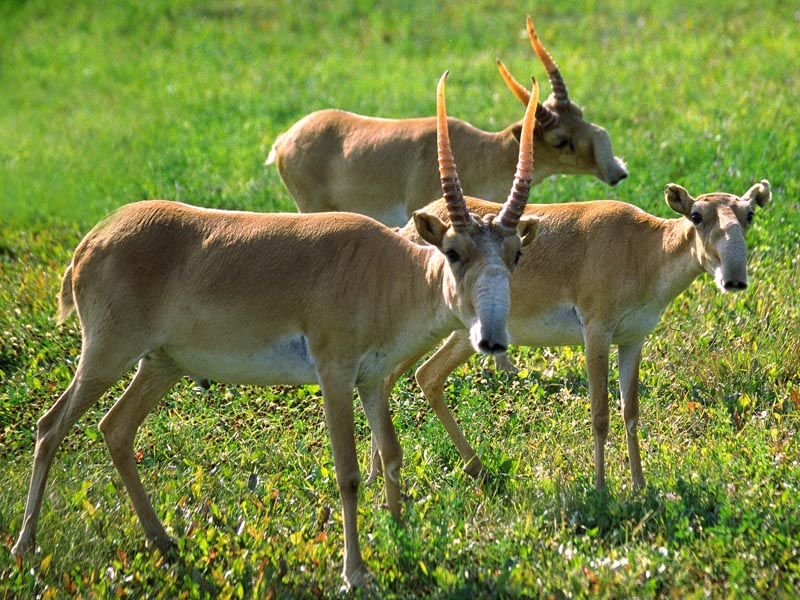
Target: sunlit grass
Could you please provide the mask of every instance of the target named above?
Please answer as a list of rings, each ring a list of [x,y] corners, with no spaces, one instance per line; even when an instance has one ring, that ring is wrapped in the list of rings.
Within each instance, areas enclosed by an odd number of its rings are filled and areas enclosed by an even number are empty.
[[[535,202],[619,198],[666,217],[662,186],[673,180],[696,194],[720,189],[740,194],[761,177],[771,180],[775,201],[760,213],[749,237],[751,286],[744,295],[722,295],[703,277],[677,299],[645,346],[641,380],[642,446],[647,490],[631,492],[621,419],[613,413],[607,455],[608,491],[592,488],[592,446],[584,359],[579,349],[513,349],[520,376],[497,375],[478,357],[452,375],[448,401],[494,478],[492,486],[481,486],[463,474],[458,454],[410,378],[403,378],[391,401],[404,454],[405,527],[397,528],[384,509],[381,485],[362,489],[359,519],[365,556],[384,597],[795,597],[800,591],[800,454],[797,443],[800,402],[800,208],[798,197],[798,15],[788,3],[696,2],[687,3],[577,2],[525,8],[507,3],[406,4],[220,1],[88,2],[9,2],[0,6],[0,465],[0,598],[31,597],[331,597],[341,585],[341,513],[318,389],[217,387],[203,394],[188,380],[176,387],[145,422],[136,441],[140,474],[166,527],[180,540],[177,561],[150,551],[96,425],[125,382],[92,408],[68,436],[51,472],[38,537],[40,551],[18,563],[8,552],[21,526],[37,421],[71,379],[80,341],[76,320],[55,324],[58,281],[78,239],[110,208],[141,198],[164,197],[202,205],[269,211],[294,209],[276,173],[262,164],[276,135],[310,110],[332,106],[385,117],[432,115],[436,78],[449,67],[448,110],[486,129],[500,129],[522,113],[494,71],[497,55],[520,77],[545,77],[522,33],[527,10],[564,73],[571,94],[590,119],[607,127],[631,177],[613,190],[587,177],[549,179],[533,190]],[[357,410],[358,445],[364,472],[368,468],[369,430]]]

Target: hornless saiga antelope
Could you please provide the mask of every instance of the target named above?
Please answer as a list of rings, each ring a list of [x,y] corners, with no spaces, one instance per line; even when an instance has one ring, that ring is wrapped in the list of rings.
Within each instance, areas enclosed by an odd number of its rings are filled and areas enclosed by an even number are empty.
[[[83,342],[74,380],[48,412],[39,420],[32,478],[21,532],[12,552],[18,554],[33,549],[47,475],[58,446],[75,421],[135,364],[139,366],[127,389],[99,423],[101,431],[147,537],[164,552],[172,545],[137,474],[133,450],[135,432],[151,409],[182,376],[239,384],[319,384],[324,398],[324,409],[343,509],[345,585],[362,586],[371,579],[360,552],[357,529],[357,494],[360,480],[354,439],[353,388],[357,389],[369,423],[379,437],[387,503],[393,517],[400,519],[399,475],[402,457],[382,382],[396,365],[427,349],[457,328],[467,327],[476,350],[491,354],[506,350],[510,276],[522,246],[534,239],[538,219],[522,216],[532,175],[534,114],[538,92],[536,86],[524,125],[516,175],[509,197],[497,216],[475,218],[468,213],[450,148],[444,100],[445,73],[438,85],[439,163],[448,223],[423,209],[413,215],[419,237],[431,246],[416,245],[368,216],[352,214],[264,214],[210,210],[167,201],[144,201],[123,206],[95,227],[78,246],[63,279],[59,299],[59,318],[63,320],[75,309],[79,317]]]
[[[390,226],[403,226],[414,211],[440,196],[438,177],[434,165],[436,150],[436,123],[433,117],[395,120],[366,117],[339,110],[322,110],[306,116],[277,138],[265,164],[274,164],[301,212],[344,211],[366,214]],[[570,100],[559,69],[536,35],[532,20],[528,15],[527,28],[534,50],[547,70],[553,93],[544,104],[537,103],[535,132],[536,162],[533,177],[534,185],[553,174],[591,174],[612,186],[628,176],[624,161],[614,156],[609,134],[601,127],[584,120],[581,109]],[[459,156],[461,182],[467,194],[491,200],[502,199],[517,158],[522,122],[517,122],[497,133],[485,132],[457,119],[449,119],[449,128],[455,153]],[[524,105],[528,106],[529,92],[511,76],[499,60],[498,67],[507,85]]]
[[[644,486],[637,431],[639,418],[638,389],[639,368],[643,343],[671,302],[704,271],[713,276],[720,291],[742,291],[748,286],[745,236],[757,208],[766,205],[772,199],[768,180],[762,180],[740,197],[725,193],[709,193],[693,199],[683,187],[672,183],[665,187],[666,203],[682,217],[663,220],[629,204],[611,201],[526,206],[524,214],[540,218],[536,240],[526,249],[511,279],[511,305],[508,322],[511,343],[526,346],[581,345],[585,348],[594,441],[595,487],[605,488],[604,448],[609,427],[608,378],[610,345],[618,345],[621,408],[626,430],[632,484],[636,489]],[[484,467],[448,409],[443,393],[446,377],[473,354],[464,330],[455,332],[416,372],[416,379],[464,460],[466,472],[477,477]],[[468,200],[469,211],[479,215],[493,212],[491,203]],[[416,362],[412,358],[387,378],[387,387]],[[378,475],[374,434],[370,481]],[[443,216],[443,206],[437,201],[425,209]],[[410,239],[419,240],[409,224],[400,232]]]

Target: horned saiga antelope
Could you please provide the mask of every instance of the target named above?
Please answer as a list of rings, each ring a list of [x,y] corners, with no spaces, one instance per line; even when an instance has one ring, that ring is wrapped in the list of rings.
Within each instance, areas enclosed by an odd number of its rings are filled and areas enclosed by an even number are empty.
[[[99,423],[101,431],[147,537],[163,550],[172,544],[137,474],[133,450],[135,432],[151,409],[182,376],[241,384],[320,384],[343,511],[344,541],[344,578],[347,585],[360,586],[370,579],[359,549],[357,526],[357,495],[360,479],[354,441],[353,388],[357,390],[371,428],[379,436],[387,502],[393,517],[400,518],[399,474],[402,456],[382,386],[391,368],[433,345],[456,328],[467,327],[476,350],[490,354],[506,350],[510,276],[521,248],[535,237],[537,218],[521,216],[529,191],[532,168],[534,97],[525,120],[517,170],[510,196],[497,217],[473,218],[468,212],[450,149],[445,109],[443,75],[437,93],[441,180],[449,223],[424,210],[413,214],[419,236],[431,246],[417,245],[370,218],[350,213],[264,214],[210,210],[167,201],[146,201],[123,206],[94,228],[79,245],[64,276],[59,299],[59,317],[63,320],[75,309],[81,322],[82,348],[73,382],[39,422],[32,477],[21,533],[12,551],[17,554],[33,548],[47,475],[58,446],[75,421],[135,364],[139,366],[127,389]]]
[[[390,226],[403,226],[414,211],[439,197],[439,180],[434,164],[436,153],[436,121],[432,117],[394,120],[368,117],[329,108],[306,116],[277,138],[265,164],[274,164],[301,212],[344,211],[366,214]],[[553,174],[591,174],[612,186],[628,176],[624,161],[614,156],[610,137],[605,129],[583,119],[582,111],[570,98],[558,67],[539,40],[528,15],[527,26],[533,48],[547,70],[553,92],[549,99],[536,107],[536,160],[533,178],[534,185]],[[496,201],[503,197],[517,158],[522,122],[517,122],[498,132],[486,132],[458,119],[449,119],[449,125],[453,146],[460,163],[460,176],[465,193]],[[513,93],[527,106],[530,93],[498,62],[501,74]]]
[[[681,217],[672,219],[661,219],[629,204],[612,201],[527,206],[524,214],[540,218],[537,237],[525,252],[511,279],[511,307],[508,320],[511,343],[526,346],[580,345],[585,348],[594,443],[595,484],[599,489],[605,486],[604,448],[609,426],[608,372],[610,347],[617,344],[622,413],[626,431],[632,486],[644,487],[638,438],[639,407],[638,396],[639,369],[643,343],[671,302],[704,271],[712,275],[720,291],[742,291],[748,286],[745,236],[756,210],[772,199],[768,180],[762,180],[740,197],[725,193],[710,193],[694,198],[682,187],[673,183],[665,187],[665,202]],[[416,372],[416,379],[460,453],[469,474],[478,476],[484,467],[448,409],[443,393],[446,377],[473,354],[464,331],[456,331]],[[469,211],[479,215],[493,212],[491,203],[468,200]],[[415,362],[411,360],[395,371],[386,384],[392,383]],[[376,478],[379,468],[373,443],[373,465],[369,479]],[[425,209],[443,216],[443,208],[438,201]],[[408,224],[400,233],[412,239],[419,239]]]

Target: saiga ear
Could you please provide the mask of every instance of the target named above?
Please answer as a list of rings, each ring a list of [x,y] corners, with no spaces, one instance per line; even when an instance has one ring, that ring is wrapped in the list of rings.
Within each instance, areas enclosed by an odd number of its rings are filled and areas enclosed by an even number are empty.
[[[521,137],[522,130],[522,126],[521,122],[516,124],[515,125],[515,126],[511,128],[511,133],[514,138],[519,145]]]
[[[677,184],[670,183],[665,186],[664,194],[666,202],[674,211],[685,216],[689,214],[695,201],[689,194],[685,188]]]
[[[424,210],[417,210],[412,215],[416,230],[423,239],[430,244],[438,248],[441,248],[444,235],[449,227],[435,215]]]
[[[517,227],[517,232],[521,238],[523,247],[531,243],[535,238],[537,234],[540,221],[538,217],[530,215],[526,215],[521,218]]]
[[[771,199],[770,183],[764,178],[760,183],[754,185],[743,195],[741,199],[751,204],[755,203],[760,207],[765,206]]]

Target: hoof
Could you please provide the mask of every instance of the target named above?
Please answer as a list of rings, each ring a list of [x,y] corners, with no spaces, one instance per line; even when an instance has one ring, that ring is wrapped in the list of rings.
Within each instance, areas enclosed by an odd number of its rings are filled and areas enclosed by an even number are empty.
[[[473,478],[481,480],[486,476],[486,471],[480,459],[476,454],[464,464],[463,470],[468,475]]]
[[[371,590],[375,588],[375,582],[374,578],[365,565],[363,565],[349,574],[343,574],[344,584],[340,589],[340,593],[346,593],[356,589],[366,589]]]
[[[35,550],[35,539],[27,540],[19,539],[11,549],[10,552],[12,556],[23,556],[28,554],[32,554]]]
[[[170,536],[165,536],[150,540],[154,549],[159,551],[164,558],[174,558],[178,556],[178,541],[174,538]]]

